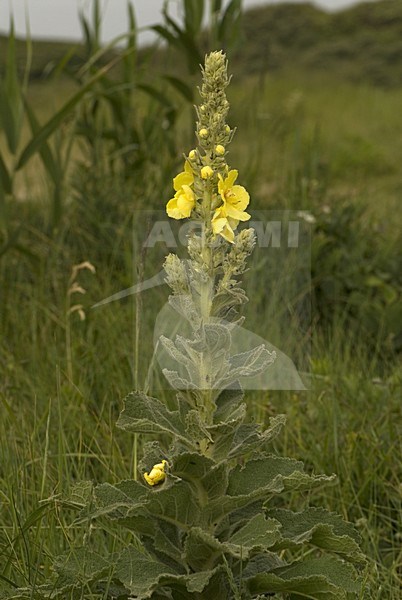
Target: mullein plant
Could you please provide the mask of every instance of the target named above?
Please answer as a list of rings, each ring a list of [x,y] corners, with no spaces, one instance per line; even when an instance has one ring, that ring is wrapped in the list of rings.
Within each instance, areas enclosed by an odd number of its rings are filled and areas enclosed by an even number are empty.
[[[272,417],[267,430],[246,419],[246,408],[239,378],[257,375],[276,359],[263,345],[240,354],[231,354],[231,331],[242,322],[238,309],[247,299],[239,281],[255,244],[255,232],[249,228],[238,229],[239,222],[248,221],[249,194],[237,181],[238,172],[228,166],[225,156],[234,131],[225,123],[229,107],[224,91],[229,83],[225,54],[215,51],[206,57],[201,92],[202,103],[197,109],[197,146],[185,158],[183,171],[173,179],[174,196],[167,204],[167,214],[174,219],[190,218],[202,225],[188,237],[188,260],[182,260],[170,253],[165,262],[166,280],[171,289],[170,304],[192,333],[189,337],[161,338],[160,342],[178,365],[177,371],[164,369],[164,374],[175,391],[169,405],[138,390],[128,395],[117,425],[125,431],[154,437],[145,444],[138,480],[126,480],[114,485],[81,486],[75,494],[73,504],[82,508],[82,518],[102,524],[105,517],[132,533],[132,543],[120,552],[109,557],[100,556],[92,546],[89,534],[84,545],[56,563],[57,578],[52,585],[39,586],[36,597],[64,598],[175,599],[235,600],[273,596],[277,598],[331,600],[364,597],[360,573],[364,565],[357,531],[336,514],[314,506],[295,513],[288,508],[289,497],[331,482],[335,478],[305,472],[302,462],[270,452],[270,444],[284,426],[284,416]]]

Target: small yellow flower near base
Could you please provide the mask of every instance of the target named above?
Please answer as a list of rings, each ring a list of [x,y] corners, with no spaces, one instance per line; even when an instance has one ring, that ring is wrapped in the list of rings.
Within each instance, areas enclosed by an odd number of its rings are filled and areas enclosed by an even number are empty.
[[[146,482],[151,486],[153,486],[163,482],[166,478],[165,467],[169,463],[165,460],[162,460],[162,462],[154,465],[150,473],[146,472],[143,475]]]
[[[209,166],[205,166],[201,168],[201,176],[203,179],[207,179],[213,176],[213,169]]]

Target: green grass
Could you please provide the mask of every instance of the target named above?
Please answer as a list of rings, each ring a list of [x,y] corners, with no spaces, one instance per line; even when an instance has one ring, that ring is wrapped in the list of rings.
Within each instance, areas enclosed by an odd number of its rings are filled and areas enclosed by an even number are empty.
[[[170,173],[162,185],[148,175],[130,183],[105,177],[88,186],[78,199],[70,186],[64,219],[52,236],[46,228],[49,194],[44,175],[38,176],[38,168],[29,167],[29,185],[36,184],[30,201],[12,207],[13,214],[23,218],[22,243],[30,252],[9,251],[0,261],[0,575],[22,585],[50,574],[52,558],[92,534],[100,548],[111,549],[127,542],[118,530],[107,536],[74,523],[75,512],[61,504],[76,482],[87,479],[110,482],[133,476],[143,440],[136,440],[114,428],[122,399],[136,385],[143,387],[152,353],[152,336],[155,317],[169,294],[165,286],[144,292],[137,306],[133,297],[92,310],[92,304],[134,284],[142,259],[145,278],[160,270],[166,248],[142,256],[132,242],[132,231],[145,229],[140,209],[163,208],[170,195]],[[396,261],[400,219],[402,128],[400,120],[401,88],[383,89],[363,83],[349,83],[329,73],[289,70],[271,75],[253,76],[237,85],[236,76],[230,91],[230,121],[239,128],[228,159],[252,194],[251,210],[305,209],[319,220],[328,213],[335,216],[343,205],[362,206],[365,210],[345,225],[344,238],[335,239],[353,259],[359,275],[371,274],[375,260],[384,266]],[[369,561],[369,577],[375,600],[399,600],[402,581],[401,521],[402,509],[402,432],[401,373],[394,345],[377,330],[368,336],[357,306],[352,327],[339,297],[331,323],[318,321],[314,311],[311,335],[310,388],[307,392],[249,392],[250,417],[263,421],[273,414],[286,413],[289,419],[284,434],[276,443],[278,452],[301,459],[315,472],[338,473],[336,485],[315,493],[310,502],[340,513],[358,526]],[[249,304],[246,308],[246,326],[282,347],[297,361],[307,361],[286,323],[288,312],[276,313],[286,275],[270,280],[251,271],[248,275]],[[29,97],[42,121],[72,90],[65,81],[55,89],[51,82],[33,86]],[[73,298],[84,305],[86,320],[81,322],[76,314],[66,316],[66,301],[72,265],[91,260],[98,272],[81,271],[78,280],[88,293]],[[378,322],[394,305],[375,297],[370,305]],[[187,149],[189,112],[186,107],[180,124],[181,150]],[[72,378],[68,377],[67,355],[72,352]],[[391,287],[400,290],[401,283],[392,274]],[[136,329],[136,309],[141,314],[141,330]],[[159,169],[171,169],[154,157]],[[296,508],[300,497],[287,499]],[[71,347],[66,335],[70,327]],[[137,335],[141,345],[136,352]]]

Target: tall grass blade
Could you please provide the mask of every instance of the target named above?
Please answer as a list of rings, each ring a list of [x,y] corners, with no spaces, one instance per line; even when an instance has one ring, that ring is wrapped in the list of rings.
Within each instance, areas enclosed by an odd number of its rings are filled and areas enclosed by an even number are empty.
[[[12,192],[12,181],[7,169],[7,168],[0,152],[0,185],[7,194],[11,194]]]
[[[196,3],[192,0],[184,0],[184,11],[185,28],[188,33],[195,35],[199,33],[202,25],[204,13],[204,0],[198,0]]]
[[[183,80],[173,76],[164,76],[164,79],[168,81],[182,96],[184,99],[193,104],[194,102],[194,96],[192,88],[186,84]]]

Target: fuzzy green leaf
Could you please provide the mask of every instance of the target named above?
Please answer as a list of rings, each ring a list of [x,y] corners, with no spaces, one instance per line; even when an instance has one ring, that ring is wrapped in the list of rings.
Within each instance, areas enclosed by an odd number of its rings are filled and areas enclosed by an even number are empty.
[[[304,490],[323,485],[333,481],[334,477],[308,475],[303,472],[303,463],[291,459],[270,456],[250,461],[243,467],[236,467],[229,475],[229,484],[227,494],[224,498],[211,502],[205,510],[207,521],[214,523],[232,512],[233,512],[257,501],[268,503],[272,496],[288,490]]]
[[[226,492],[228,484],[229,465],[225,462],[223,462],[215,466],[206,473],[201,482],[205,491],[206,491],[209,501],[213,500],[213,499],[222,497]]]
[[[234,411],[242,404],[244,397],[244,393],[238,382],[237,385],[233,385],[229,388],[222,390],[216,400],[216,406],[217,408],[214,417],[214,423],[219,423],[225,421],[232,420]]]
[[[177,477],[184,479],[185,481],[194,482],[203,478],[214,466],[214,462],[210,459],[198,453],[182,453],[173,460],[172,473]]]
[[[187,414],[185,418],[186,424],[186,431],[188,436],[195,441],[201,442],[199,441],[206,439],[212,443],[213,439],[207,428],[202,421],[201,416],[198,410],[190,410]]]
[[[338,515],[321,508],[310,508],[303,511],[294,513],[284,509],[273,509],[268,512],[269,516],[281,523],[281,540],[276,544],[275,549],[292,549],[304,544],[309,543],[328,551],[332,551],[358,561],[363,561],[363,556],[359,547],[360,536],[352,524],[346,522]]]
[[[166,521],[182,529],[186,530],[200,520],[200,509],[195,494],[187,482],[180,480],[168,478],[171,480],[168,485],[155,486],[150,492],[148,496],[148,500],[144,510],[149,515],[150,519],[154,518]],[[136,511],[132,510],[131,512],[135,517]]]
[[[281,537],[280,529],[281,525],[277,520],[270,518],[266,519],[263,514],[258,514],[253,518],[244,526],[233,534],[230,539],[230,543],[242,546],[246,548],[258,548],[262,549],[271,548]]]
[[[289,476],[296,472],[302,474],[304,467],[302,462],[293,459],[274,456],[269,456],[249,461],[244,467],[237,466],[231,471],[228,492],[229,496],[246,495],[266,486],[275,479],[278,475],[285,476]]]
[[[264,447],[278,435],[286,421],[286,417],[283,415],[278,415],[278,416],[270,419],[270,425],[262,434],[260,431],[260,426],[252,423],[242,424],[237,430],[234,437],[232,446],[228,454],[228,458],[233,458],[243,456],[248,453]]]
[[[280,592],[289,594],[292,600],[301,600],[307,598],[313,600],[346,600],[350,594],[358,593],[360,586],[356,579],[356,572],[352,566],[332,557],[327,556],[319,558],[295,562],[288,566],[275,569],[269,573],[260,574],[247,580],[246,584],[249,591],[254,595],[260,593],[271,593]]]
[[[125,399],[125,406],[118,419],[117,426],[126,431],[138,433],[168,433],[178,437],[182,440],[188,442],[189,440],[185,432],[185,428],[177,411],[169,411],[165,404],[154,398],[148,396],[142,392],[131,392]]]
[[[198,573],[187,575],[183,575],[179,574],[171,568],[150,557],[132,546],[122,552],[117,562],[116,569],[116,576],[125,586],[138,600],[151,597],[153,591],[168,585],[172,587],[179,587],[191,593],[201,593],[208,584],[216,571],[209,570]]]
[[[135,480],[126,480],[114,485],[106,483],[96,486],[94,491],[97,510],[93,515],[94,517],[106,514],[113,519],[119,519],[127,517],[130,509],[144,507],[149,490]]]
[[[58,579],[55,585],[58,592],[81,585],[88,585],[90,582],[99,580],[99,578],[106,575],[112,566],[106,559],[90,548],[85,547],[74,549],[70,554],[59,557],[56,561],[54,568],[58,575]]]

